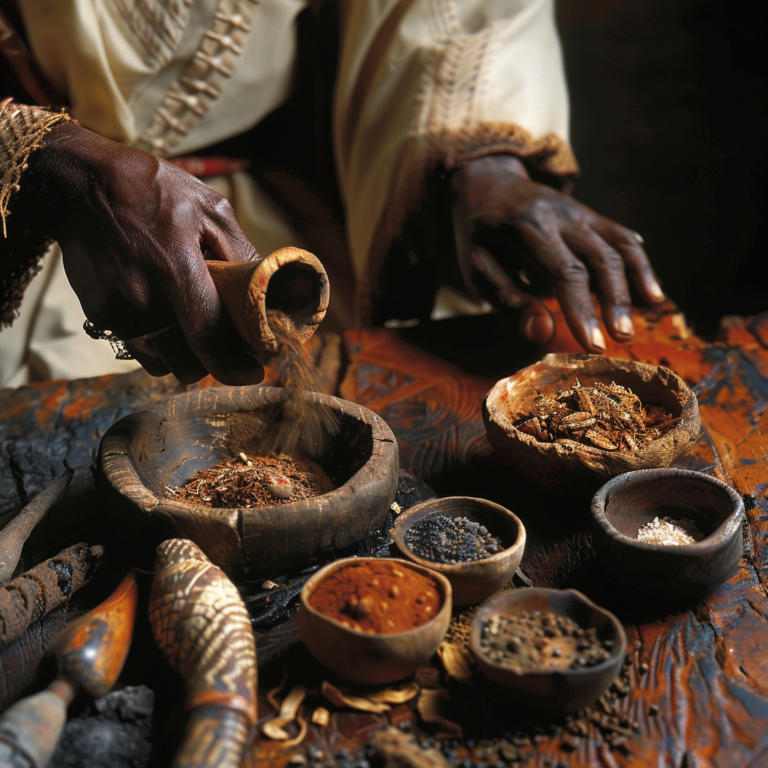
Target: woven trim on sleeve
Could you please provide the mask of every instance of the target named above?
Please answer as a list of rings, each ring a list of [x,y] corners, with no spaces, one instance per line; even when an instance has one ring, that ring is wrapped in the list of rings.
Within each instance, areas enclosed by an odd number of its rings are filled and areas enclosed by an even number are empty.
[[[252,21],[254,10],[261,0],[219,0],[211,29],[205,32],[198,47],[175,81],[167,90],[149,125],[135,143],[136,147],[166,157],[172,154],[176,145],[207,115],[224,88],[226,81],[235,73],[252,27]]]
[[[9,205],[12,194],[20,189],[19,183],[26,168],[30,154],[41,146],[45,137],[57,123],[72,120],[66,112],[52,112],[41,107],[23,105],[14,103],[11,99],[5,99],[0,104],[0,216],[2,223],[4,238],[8,237],[6,219],[10,213]]]

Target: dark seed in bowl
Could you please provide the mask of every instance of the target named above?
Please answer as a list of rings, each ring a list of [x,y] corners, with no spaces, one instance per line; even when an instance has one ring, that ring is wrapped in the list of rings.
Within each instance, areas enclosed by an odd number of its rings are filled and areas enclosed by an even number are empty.
[[[418,556],[431,561],[446,564],[455,564],[485,559],[502,551],[504,547],[500,539],[489,532],[485,526],[466,517],[453,517],[438,514],[425,517],[416,522],[405,532],[404,539],[406,546]]]
[[[509,616],[498,614],[491,615],[482,627],[480,647],[489,660],[511,667],[520,672],[571,669],[590,667],[608,659],[614,643],[610,640],[599,640],[595,627],[583,628],[571,618],[550,612],[524,611],[517,615]]]

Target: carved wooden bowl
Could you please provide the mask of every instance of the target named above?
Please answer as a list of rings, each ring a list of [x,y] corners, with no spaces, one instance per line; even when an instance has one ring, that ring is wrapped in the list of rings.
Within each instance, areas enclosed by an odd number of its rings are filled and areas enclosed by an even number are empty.
[[[743,553],[742,526],[745,505],[740,495],[731,487],[706,474],[682,469],[666,469],[631,472],[609,480],[594,496],[591,507],[594,546],[605,571],[634,591],[667,601],[695,601],[721,584],[734,572]],[[656,517],[664,516],[674,519],[688,519],[693,521],[704,539],[693,544],[671,545],[637,541],[638,529]]]
[[[466,497],[448,497],[429,500],[415,506],[403,513],[396,520],[391,535],[401,553],[412,562],[440,573],[448,579],[453,589],[453,605],[467,605],[481,602],[495,593],[510,581],[518,567],[524,553],[526,534],[523,524],[511,511],[495,503],[482,499]],[[483,525],[494,535],[501,539],[504,549],[492,556],[478,561],[453,564],[440,563],[420,557],[408,548],[404,537],[409,528],[426,517],[437,514],[453,517],[466,517]]]
[[[678,375],[666,368],[635,362],[588,355],[549,354],[540,361],[497,383],[486,396],[483,413],[488,439],[504,462],[533,482],[565,495],[591,496],[606,480],[628,471],[665,467],[687,450],[700,434],[701,426],[696,396]],[[663,406],[678,421],[663,435],[637,450],[606,450],[571,440],[559,442],[541,442],[535,437],[516,428],[515,424],[529,415],[536,397],[540,394],[553,396],[573,386],[577,379],[583,386],[592,386],[595,382],[614,383],[632,390],[645,405]]]
[[[393,682],[413,673],[418,667],[427,663],[445,637],[451,618],[452,600],[451,584],[444,576],[408,561],[373,558],[346,558],[327,565],[309,579],[302,590],[299,620],[302,640],[312,655],[324,666],[339,676],[353,683],[379,685]],[[400,568],[406,568],[429,576],[435,580],[442,599],[442,606],[433,618],[416,628],[394,634],[372,634],[350,628],[311,607],[308,601],[312,593],[327,576],[353,562],[357,563],[366,561],[393,562]]]
[[[626,653],[626,638],[622,625],[613,614],[595,604],[578,591],[537,588],[523,588],[505,592],[479,609],[473,622],[470,640],[470,647],[482,672],[493,682],[509,688],[521,704],[552,712],[575,712],[589,705],[598,699],[620,672]],[[482,626],[492,614],[511,616],[536,610],[570,617],[583,628],[595,627],[599,640],[612,640],[613,646],[609,658],[594,666],[574,669],[534,671],[521,673],[511,667],[488,659],[480,648]]]
[[[181,485],[195,472],[241,452],[257,454],[268,410],[283,401],[284,391],[278,388],[247,386],[207,388],[172,397],[166,404],[124,418],[108,429],[99,448],[97,480],[104,504],[119,529],[119,539],[137,559],[148,563],[157,544],[169,538],[185,538],[193,540],[214,563],[236,578],[288,571],[331,556],[362,540],[368,532],[383,525],[396,492],[399,460],[396,438],[384,421],[370,410],[335,397],[307,392],[310,399],[328,404],[340,416],[340,433],[329,438],[329,450],[318,461],[337,488],[316,498],[260,508],[218,509],[175,501],[164,487]]]

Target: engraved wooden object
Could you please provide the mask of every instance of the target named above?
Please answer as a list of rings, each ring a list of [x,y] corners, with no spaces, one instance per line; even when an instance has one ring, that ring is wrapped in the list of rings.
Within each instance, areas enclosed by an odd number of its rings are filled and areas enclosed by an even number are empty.
[[[58,661],[58,677],[44,691],[21,700],[9,708],[0,719],[0,765],[16,768],[44,768],[51,758],[66,720],[66,710],[81,686],[93,697],[103,696],[112,688],[121,671],[130,647],[136,612],[138,592],[134,573],[130,572],[110,597],[88,613],[68,626],[57,638],[50,650]]]
[[[325,315],[328,306],[330,291],[327,275],[320,261],[312,254],[299,248],[287,247],[274,252],[265,258],[242,263],[207,260],[206,264],[222,301],[239,333],[254,349],[262,362],[277,353],[277,342],[268,322],[267,309],[280,310],[288,317],[304,342],[310,338]]]
[[[174,539],[165,542],[158,547],[149,611],[153,635],[169,663],[180,672],[186,686],[186,707],[191,713],[183,740],[174,762],[176,768],[205,767],[238,768],[248,745],[250,732],[256,721],[256,689],[257,673],[256,650],[248,612],[235,586],[220,569],[213,565],[193,541]]]
[[[103,554],[103,547],[97,545],[92,547],[86,543],[80,543],[66,549],[54,557],[44,561],[0,588],[0,648],[19,637],[35,622],[66,601],[91,578],[99,564]]]
[[[35,527],[43,518],[52,506],[63,497],[67,490],[74,473],[70,468],[55,478],[51,484],[34,498],[27,506],[22,509],[16,517],[3,528],[0,534],[0,585],[7,583],[11,577],[18,563],[24,544]]]

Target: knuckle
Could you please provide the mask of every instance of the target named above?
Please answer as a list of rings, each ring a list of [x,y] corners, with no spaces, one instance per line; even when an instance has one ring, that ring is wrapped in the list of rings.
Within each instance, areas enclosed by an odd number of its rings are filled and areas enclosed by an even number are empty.
[[[221,219],[227,221],[231,220],[234,221],[235,217],[233,207],[227,199],[221,196],[217,196],[212,203],[212,209],[214,214]]]
[[[571,284],[588,282],[588,273],[586,267],[581,261],[559,261],[552,267],[552,276],[556,282]]]

